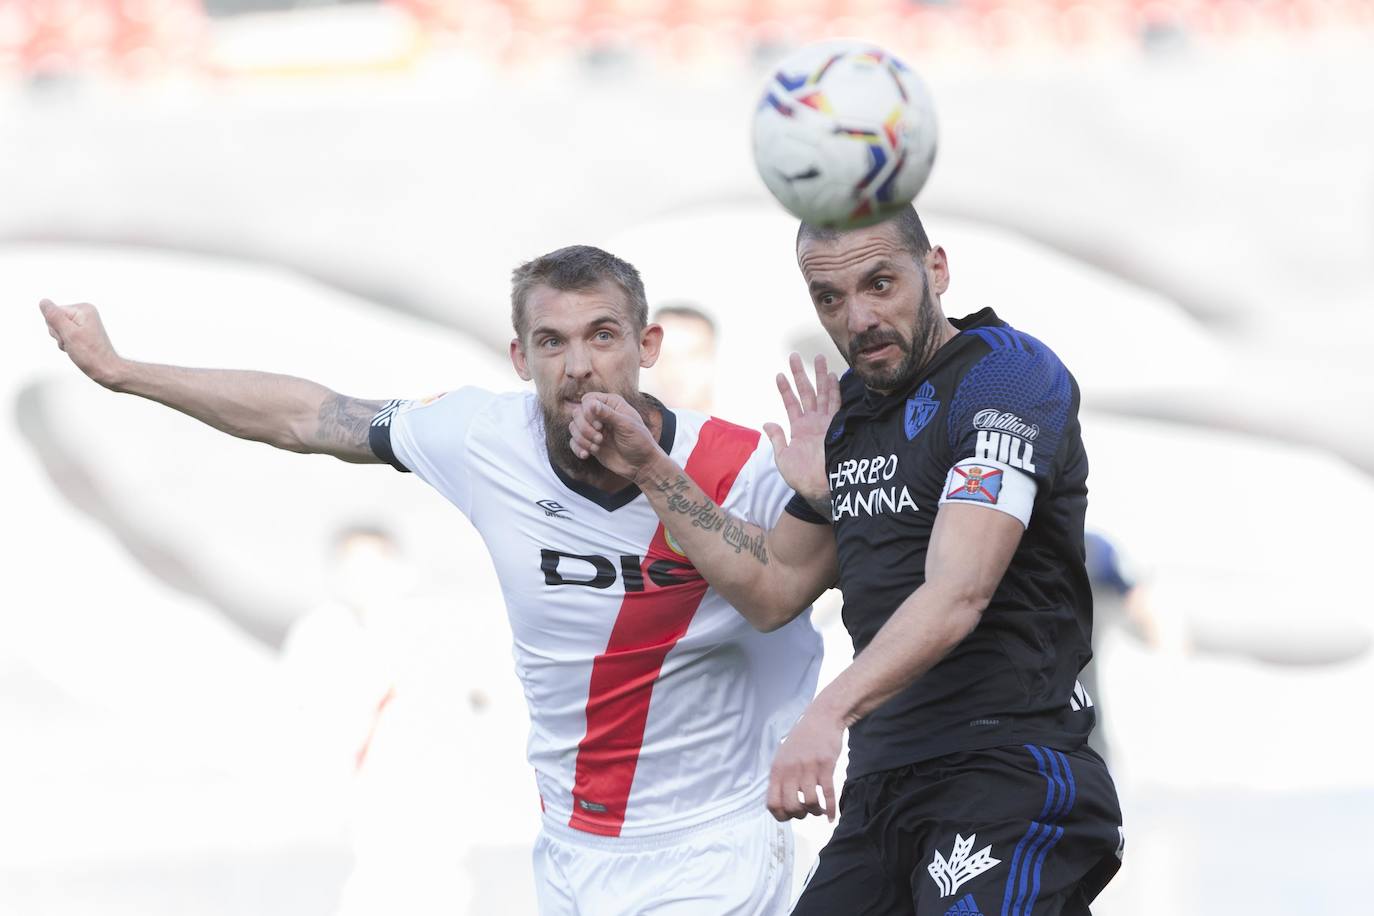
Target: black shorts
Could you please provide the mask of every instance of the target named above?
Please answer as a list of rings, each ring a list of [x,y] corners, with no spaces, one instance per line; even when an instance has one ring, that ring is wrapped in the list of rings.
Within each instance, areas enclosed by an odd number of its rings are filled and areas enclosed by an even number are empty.
[[[959,753],[846,781],[840,803],[841,817],[792,913],[796,916],[1074,916],[1090,913],[1088,905],[1117,872],[1125,842],[1115,787],[1101,757],[1086,747],[1070,752],[1026,745]]]

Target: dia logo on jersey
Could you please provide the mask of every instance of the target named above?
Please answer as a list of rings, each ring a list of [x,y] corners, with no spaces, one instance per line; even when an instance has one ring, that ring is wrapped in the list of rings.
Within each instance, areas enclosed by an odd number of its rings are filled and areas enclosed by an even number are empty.
[[[574,585],[600,589],[608,588],[617,581],[617,565],[612,559],[594,554],[573,554],[542,547],[540,567],[548,586]],[[662,558],[655,559],[645,567],[646,557],[622,554],[619,558],[619,572],[626,592],[644,591],[646,574],[649,582],[658,587],[676,586],[700,577],[695,568],[689,563]]]

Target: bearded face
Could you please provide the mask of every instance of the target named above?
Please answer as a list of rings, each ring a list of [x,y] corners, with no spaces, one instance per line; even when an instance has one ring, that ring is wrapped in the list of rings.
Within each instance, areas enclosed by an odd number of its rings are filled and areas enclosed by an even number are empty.
[[[520,377],[534,382],[540,409],[544,438],[551,459],[557,467],[580,479],[595,480],[607,473],[595,459],[580,459],[571,451],[569,425],[585,394],[592,392],[618,394],[639,411],[651,428],[655,409],[651,401],[639,392],[639,371],[656,360],[663,331],[656,325],[640,326],[623,292],[609,281],[583,290],[562,290],[537,285],[527,296],[528,327],[511,344],[511,358]]]
[[[934,350],[944,319],[927,285],[922,296],[920,306],[910,324],[910,337],[904,337],[899,330],[889,327],[875,327],[860,332],[851,337],[845,355],[850,365],[863,382],[870,388],[881,391],[893,391],[905,388],[914,381],[916,375]],[[895,360],[880,362],[864,359],[865,354],[880,353],[886,345],[894,348],[900,355]]]
[[[887,393],[909,385],[952,329],[940,310],[939,297],[948,285],[948,265],[942,248],[933,248],[920,254],[912,252],[902,237],[887,224],[882,224],[831,236],[806,236],[799,242],[798,260],[820,322],[861,380],[870,388]]]
[[[579,404],[583,395],[590,392],[602,392],[618,394],[639,413],[647,426],[652,424],[651,418],[656,409],[652,400],[642,393],[631,389],[608,391],[603,388],[585,386],[577,383],[570,383],[553,392],[539,392],[538,396],[545,444],[552,463],[576,479],[593,479],[607,472],[594,457],[582,458],[576,455],[571,448],[569,425],[573,416],[573,405]]]

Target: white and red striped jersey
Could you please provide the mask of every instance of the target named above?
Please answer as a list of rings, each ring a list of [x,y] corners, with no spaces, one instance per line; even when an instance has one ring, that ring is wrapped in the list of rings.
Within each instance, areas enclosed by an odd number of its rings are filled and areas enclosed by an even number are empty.
[[[773,753],[815,691],[822,645],[808,612],[770,635],[756,632],[693,568],[637,488],[609,495],[574,480],[550,464],[535,395],[463,388],[435,398],[390,402],[372,422],[371,443],[378,456],[434,486],[475,524],[495,563],[513,633],[514,657],[531,715],[528,750],[546,815],[582,831],[608,836],[645,836],[691,827],[763,798]],[[712,498],[734,516],[770,529],[792,494],[774,466],[771,447],[760,433],[696,413],[664,410],[660,444]]]

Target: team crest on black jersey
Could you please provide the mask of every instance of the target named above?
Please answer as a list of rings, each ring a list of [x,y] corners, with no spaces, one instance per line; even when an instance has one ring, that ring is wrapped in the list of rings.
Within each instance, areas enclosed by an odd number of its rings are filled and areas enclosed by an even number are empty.
[[[934,416],[940,406],[940,402],[934,398],[935,392],[933,385],[927,381],[917,390],[916,395],[907,401],[905,409],[904,429],[906,437],[909,441],[922,431]]]

